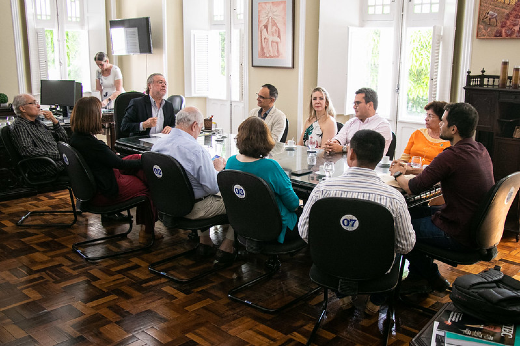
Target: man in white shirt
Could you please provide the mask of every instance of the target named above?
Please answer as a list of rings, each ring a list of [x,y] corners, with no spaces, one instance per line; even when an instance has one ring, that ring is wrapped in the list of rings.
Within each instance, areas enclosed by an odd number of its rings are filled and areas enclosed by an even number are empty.
[[[387,153],[392,139],[392,131],[388,121],[376,113],[378,105],[378,95],[372,88],[361,88],[355,92],[355,100],[353,106],[356,117],[347,121],[343,127],[335,137],[325,143],[324,147],[327,152],[347,152],[347,147],[353,135],[358,131],[362,129],[369,129],[380,133],[385,139],[385,144],[384,153]]]
[[[278,91],[272,84],[264,84],[257,94],[257,103],[258,107],[251,110],[249,116],[257,116],[264,120],[270,130],[272,138],[276,142],[280,141],[285,130],[286,124],[286,117],[283,112],[275,107],[275,102],[278,96]]]
[[[308,241],[309,216],[313,205],[320,199],[330,197],[340,197],[361,199],[379,203],[389,210],[394,219],[395,239],[395,253],[403,255],[411,251],[415,243],[416,239],[406,201],[400,191],[382,181],[374,170],[383,156],[385,141],[382,135],[372,130],[359,130],[352,138],[352,142],[347,152],[347,163],[349,167],[341,176],[328,179],[321,182],[314,188],[307,202],[299,219],[298,230],[302,239]],[[371,294],[364,311],[369,314],[376,314],[386,298],[386,294]],[[353,307],[351,296],[346,297],[336,293],[344,309]],[[396,257],[397,262],[400,257]]]

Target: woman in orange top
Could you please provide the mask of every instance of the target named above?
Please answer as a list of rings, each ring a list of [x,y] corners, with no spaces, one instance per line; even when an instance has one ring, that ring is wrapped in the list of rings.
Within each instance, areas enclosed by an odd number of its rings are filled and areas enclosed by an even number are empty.
[[[426,115],[425,122],[426,128],[419,129],[413,132],[405,149],[400,159],[401,161],[410,162],[412,156],[418,156],[422,157],[422,165],[429,165],[434,158],[447,147],[450,146],[450,142],[445,140],[440,139],[440,123],[444,111],[444,107],[447,103],[443,101],[434,101],[427,104],[424,108],[426,111]],[[408,174],[416,174],[420,172],[407,171]]]

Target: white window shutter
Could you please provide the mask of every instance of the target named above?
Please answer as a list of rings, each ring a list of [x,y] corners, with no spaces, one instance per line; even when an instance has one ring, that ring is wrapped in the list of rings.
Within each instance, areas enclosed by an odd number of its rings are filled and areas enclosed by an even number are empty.
[[[442,26],[434,26],[433,28],[432,43],[430,72],[429,94],[428,98],[429,102],[437,100],[438,94],[438,89],[440,58],[441,47],[442,35]]]
[[[35,27],[36,18],[34,9],[34,5],[33,1],[25,1],[25,6],[26,20],[28,40],[29,54],[29,61],[31,80],[31,90],[30,92],[34,95],[39,94],[40,90],[39,50],[38,37]]]
[[[39,71],[40,80],[48,80],[48,74],[47,55],[46,46],[45,29],[36,29],[37,42],[38,46]],[[39,91],[39,84],[38,86],[38,93]]]
[[[209,91],[209,35],[209,31],[194,30],[192,33],[192,61],[194,62],[192,66],[192,90],[193,96],[207,96]]]

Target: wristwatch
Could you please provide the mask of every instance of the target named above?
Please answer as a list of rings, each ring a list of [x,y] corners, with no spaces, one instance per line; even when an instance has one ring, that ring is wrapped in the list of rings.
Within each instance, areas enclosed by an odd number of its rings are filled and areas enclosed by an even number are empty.
[[[347,153],[347,150],[348,146],[346,145],[345,144],[342,148],[342,153]]]
[[[398,180],[397,179],[398,177],[404,174],[400,171],[398,171],[393,174],[394,179]]]
[[[111,98],[108,98],[108,103],[112,102],[111,101]]]

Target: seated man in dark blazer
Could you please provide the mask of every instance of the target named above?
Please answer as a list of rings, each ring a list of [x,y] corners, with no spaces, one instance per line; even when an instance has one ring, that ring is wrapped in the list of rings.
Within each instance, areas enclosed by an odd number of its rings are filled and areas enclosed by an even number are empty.
[[[147,135],[158,133],[169,133],[175,126],[175,118],[174,109],[172,103],[164,99],[167,92],[167,84],[163,75],[159,73],[152,73],[147,80],[147,88],[145,96],[132,99],[127,107],[126,112],[121,124],[121,131],[129,133],[130,136]]]

